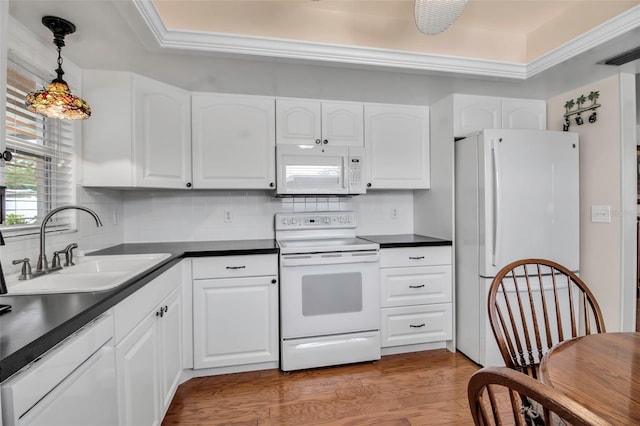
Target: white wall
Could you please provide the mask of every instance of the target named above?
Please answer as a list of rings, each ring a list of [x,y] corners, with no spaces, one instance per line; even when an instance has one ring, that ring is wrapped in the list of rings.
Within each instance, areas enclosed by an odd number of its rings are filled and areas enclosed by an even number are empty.
[[[271,191],[168,191],[124,191],[124,242],[191,241],[254,239],[265,239],[274,238],[274,213],[282,211],[302,211],[353,210],[357,213],[358,226],[357,231],[359,235],[413,233],[413,195],[411,191],[393,191],[371,192],[365,195],[350,197],[274,198]],[[231,212],[232,222],[225,222],[225,210]],[[393,209],[397,210],[397,217],[393,218]]]
[[[581,258],[580,274],[595,295],[604,314],[607,331],[618,331],[629,325],[628,320],[623,324],[623,293],[626,287],[635,286],[635,282],[628,282],[628,269],[636,266],[623,263],[625,251],[623,232],[631,221],[635,226],[636,209],[625,209],[627,199],[635,193],[635,188],[625,188],[625,173],[635,175],[635,170],[627,170],[624,165],[625,141],[623,137],[622,108],[623,103],[621,91],[622,77],[618,75],[570,91],[548,100],[547,107],[547,121],[549,130],[562,130],[564,102],[595,90],[600,90],[598,117],[597,123],[589,124],[585,118],[585,125],[577,126],[573,120],[570,130],[579,134],[580,146],[580,254]],[[595,205],[607,205],[611,207],[611,223],[595,223],[591,221],[591,207]]]

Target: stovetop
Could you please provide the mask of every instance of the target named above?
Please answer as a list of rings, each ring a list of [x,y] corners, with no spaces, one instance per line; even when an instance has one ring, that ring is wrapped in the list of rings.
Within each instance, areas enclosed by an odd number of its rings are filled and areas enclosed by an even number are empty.
[[[306,212],[276,213],[275,218],[275,235],[282,254],[299,253],[337,252],[370,250],[379,250],[379,244],[356,237],[356,217],[354,212],[346,211],[337,211],[333,212]]]
[[[379,250],[379,244],[359,238],[355,237],[353,238],[341,238],[290,240],[278,240],[282,254],[303,253],[334,252],[373,250]]]

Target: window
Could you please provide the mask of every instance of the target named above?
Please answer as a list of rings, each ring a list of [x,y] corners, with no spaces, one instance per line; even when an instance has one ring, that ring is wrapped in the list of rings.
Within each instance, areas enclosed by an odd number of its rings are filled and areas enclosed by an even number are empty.
[[[6,191],[5,208],[6,218],[2,228],[5,235],[25,235],[37,233],[44,216],[53,209],[73,201],[73,126],[69,121],[45,118],[26,110],[24,99],[28,92],[45,86],[54,77],[34,69],[10,52],[8,59],[6,111],[6,149],[13,154],[13,159],[6,163],[4,170]],[[72,228],[73,214],[60,214],[53,217],[47,229],[58,230],[67,230]]]

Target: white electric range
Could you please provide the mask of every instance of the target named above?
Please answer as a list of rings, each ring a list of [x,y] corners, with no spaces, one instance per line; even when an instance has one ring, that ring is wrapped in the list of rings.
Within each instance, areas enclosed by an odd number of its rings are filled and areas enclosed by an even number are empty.
[[[380,331],[379,244],[356,237],[356,215],[352,212],[278,213],[275,217],[276,239],[280,247],[280,282],[281,370],[286,371],[374,360],[380,359]]]

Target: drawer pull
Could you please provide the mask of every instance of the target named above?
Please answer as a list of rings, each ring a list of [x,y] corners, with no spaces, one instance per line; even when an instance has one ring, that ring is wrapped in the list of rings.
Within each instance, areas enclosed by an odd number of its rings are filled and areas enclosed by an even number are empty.
[[[425,258],[425,256],[419,256],[415,257],[409,256],[409,259],[412,260],[420,260]]]
[[[416,289],[425,287],[425,285],[423,284],[421,285],[409,285],[409,288]]]
[[[240,266],[227,266],[226,269],[235,270],[241,269],[245,269],[247,267],[244,265]]]
[[[421,328],[425,326],[427,324],[423,323],[419,325],[410,325],[410,328]]]

